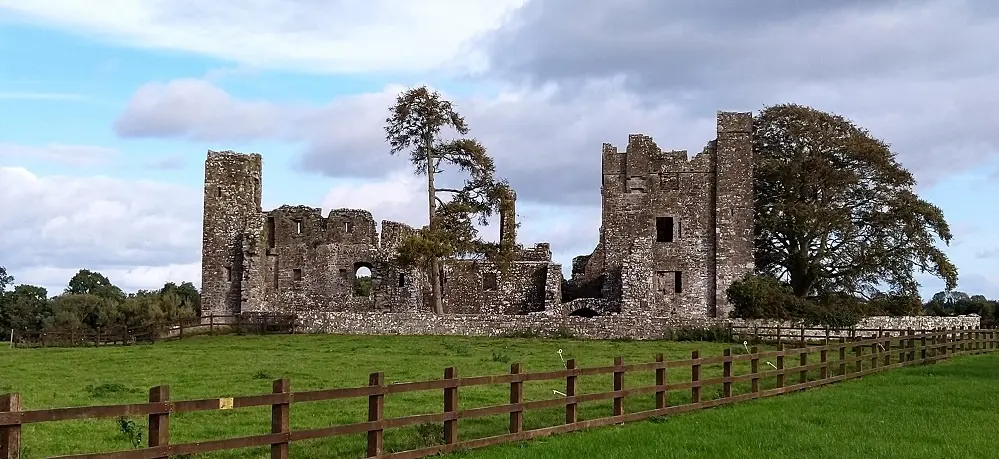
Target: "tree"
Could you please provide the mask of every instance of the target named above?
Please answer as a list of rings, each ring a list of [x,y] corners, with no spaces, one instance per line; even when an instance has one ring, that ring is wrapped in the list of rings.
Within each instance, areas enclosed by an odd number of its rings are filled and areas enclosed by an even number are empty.
[[[794,104],[768,106],[754,118],[755,191],[756,199],[755,255],[757,271],[788,281],[795,295],[801,297],[828,292],[843,292],[868,298],[885,289],[894,294],[916,296],[919,284],[914,277],[915,271],[928,272],[945,280],[948,290],[957,285],[957,269],[936,245],[937,239],[949,244],[952,234],[941,210],[918,197],[913,190],[916,182],[911,173],[900,165],[888,145],[841,116]]]
[[[179,285],[172,282],[167,282],[159,292],[161,295],[170,294],[175,294],[180,299],[181,305],[194,311],[196,315],[200,316],[201,310],[201,298],[198,289],[190,282],[184,282]]]
[[[417,175],[427,175],[429,225],[400,243],[398,261],[405,265],[422,265],[428,269],[432,292],[432,305],[435,313],[443,314],[440,275],[442,259],[478,254],[483,254],[496,261],[507,259],[512,248],[482,241],[472,221],[473,216],[478,216],[480,225],[485,225],[509,188],[505,181],[497,181],[494,176],[495,168],[483,145],[472,138],[442,139],[441,134],[445,127],[463,136],[468,134],[469,129],[464,119],[455,109],[451,102],[443,99],[437,92],[422,86],[401,93],[392,107],[385,126],[386,138],[391,147],[390,155],[408,150]],[[440,167],[449,164],[468,177],[461,188],[439,187],[435,177],[445,171]],[[441,198],[438,193],[446,193],[447,201]]]
[[[75,294],[88,294],[107,299],[121,301],[125,299],[126,295],[121,289],[113,285],[108,278],[100,273],[86,269],[81,269],[71,278],[64,293]]]
[[[13,276],[8,274],[6,269],[4,266],[0,266],[0,294],[6,291],[6,287],[13,285],[14,280]]]
[[[4,303],[0,310],[0,323],[4,323],[3,329],[14,329],[21,333],[33,334],[42,331],[44,319],[50,315],[51,311],[47,296],[46,288],[23,284],[17,286],[10,292],[6,292]]]

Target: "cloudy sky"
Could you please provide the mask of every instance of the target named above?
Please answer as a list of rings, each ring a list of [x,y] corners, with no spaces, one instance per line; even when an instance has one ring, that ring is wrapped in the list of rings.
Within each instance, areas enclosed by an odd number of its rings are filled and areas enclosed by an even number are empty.
[[[426,219],[420,181],[402,157],[389,156],[381,127],[396,93],[409,86],[428,83],[452,99],[517,190],[521,242],[549,241],[562,264],[593,249],[599,224],[599,155],[602,142],[623,146],[629,133],[651,134],[661,147],[699,151],[713,135],[716,110],[756,111],[772,103],[795,102],[846,115],[892,145],[904,165],[915,173],[922,195],[943,208],[956,236],[947,251],[960,268],[960,290],[999,296],[999,116],[999,5],[983,1],[880,1],[522,0],[246,0],[236,10],[218,3],[189,0],[0,0],[0,261],[17,280],[59,290],[80,267],[99,270],[127,290],[159,287],[166,281],[199,281],[202,166],[208,149],[259,152],[264,156],[264,208],[286,204],[368,208],[377,217],[422,225]],[[941,289],[939,280],[924,277],[924,296]]]

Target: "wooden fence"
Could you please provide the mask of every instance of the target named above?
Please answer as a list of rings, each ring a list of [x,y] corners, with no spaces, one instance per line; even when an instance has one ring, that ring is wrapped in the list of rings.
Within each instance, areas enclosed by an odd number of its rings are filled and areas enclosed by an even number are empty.
[[[290,442],[363,433],[367,436],[367,457],[388,458],[415,458],[462,449],[467,449],[706,408],[812,388],[899,367],[930,363],[953,356],[994,351],[999,343],[995,329],[940,330],[921,333],[907,332],[904,336],[850,340],[843,338],[820,345],[760,353],[755,346],[746,354],[736,355],[728,348],[722,356],[702,357],[694,350],[689,359],[667,361],[661,353],[650,363],[626,364],[620,357],[607,367],[577,368],[574,360],[567,360],[564,370],[526,373],[518,362],[512,365],[509,374],[486,376],[459,377],[456,367],[444,369],[443,379],[387,384],[383,373],[371,373],[367,386],[292,392],[288,378],[274,381],[272,394],[193,400],[170,400],[169,386],[152,387],[147,403],[22,411],[22,399],[17,393],[0,396],[0,459],[18,459],[22,425],[33,423],[126,416],[148,416],[147,448],[107,453],[68,455],[60,458],[156,458],[269,445],[272,458],[288,458]],[[257,406],[271,406],[271,434],[177,444],[170,444],[170,417],[176,413],[236,409]],[[299,430],[289,428],[292,404],[361,397],[367,399],[367,420],[357,423]],[[384,451],[384,430],[426,423],[443,423],[443,444],[400,452]],[[416,391],[443,391],[443,410],[433,413],[391,418],[383,416],[387,396]],[[510,404],[459,410],[460,389],[486,385],[509,386]],[[459,433],[461,420],[508,413],[508,433],[491,437],[461,440]],[[524,429],[524,412],[548,408],[564,408],[564,424],[528,430]],[[564,397],[524,401],[524,383],[532,381],[565,381]],[[581,376],[613,374],[613,387],[607,392],[579,394],[577,378]],[[587,420],[579,420],[578,404],[600,400],[613,400],[610,416]],[[654,395],[655,409],[625,413],[625,397]],[[625,375],[637,372],[655,372],[655,385],[625,388]],[[669,405],[670,391],[689,391],[690,403]],[[701,377],[703,367],[721,364],[722,377],[706,379]],[[722,386],[720,398],[702,400],[702,388]],[[668,373],[689,372],[690,381],[669,382]],[[750,362],[749,373],[733,375],[734,363]],[[746,393],[734,393],[733,383],[751,383]],[[761,389],[762,381],[777,378],[774,389]],[[798,360],[798,365],[785,369],[786,359]],[[760,360],[774,369],[761,372]]]
[[[279,333],[294,333],[297,315],[280,314],[244,313],[235,315],[212,315],[184,320],[169,324],[158,324],[136,327],[122,326],[96,330],[89,329],[76,331],[48,331],[32,334],[10,334],[10,343],[12,347],[71,347],[121,345],[126,345],[144,342],[149,343],[166,339],[182,339],[187,335],[208,333],[213,334],[225,332],[270,334]]]

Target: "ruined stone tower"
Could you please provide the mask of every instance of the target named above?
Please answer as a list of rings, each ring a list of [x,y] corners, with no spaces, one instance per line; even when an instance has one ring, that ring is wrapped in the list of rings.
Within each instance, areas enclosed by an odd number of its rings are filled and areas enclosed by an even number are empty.
[[[707,144],[703,152],[688,161],[687,151],[662,151],[649,136],[631,134],[625,152],[604,143],[602,161],[602,222],[600,240],[592,255],[574,260],[573,282],[593,294],[599,285],[599,297],[620,303],[621,314],[657,316],[722,317],[729,313],[725,292],[729,284],[753,269],[752,244],[753,205],[752,174],[751,113],[718,112],[717,117],[717,138]]]
[[[243,240],[248,228],[259,224],[261,213],[261,187],[262,159],[259,154],[243,154],[230,151],[209,151],[205,165],[205,176],[203,224],[202,283],[202,304],[203,314],[227,315],[240,312],[244,257]]]

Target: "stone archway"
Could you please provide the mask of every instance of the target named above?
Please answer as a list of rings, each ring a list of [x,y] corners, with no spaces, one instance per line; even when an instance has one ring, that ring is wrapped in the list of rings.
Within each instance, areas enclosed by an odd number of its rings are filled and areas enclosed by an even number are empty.
[[[371,263],[364,261],[354,262],[353,270],[352,295],[356,297],[371,297],[373,292],[372,285],[372,280],[374,276],[374,269]]]

